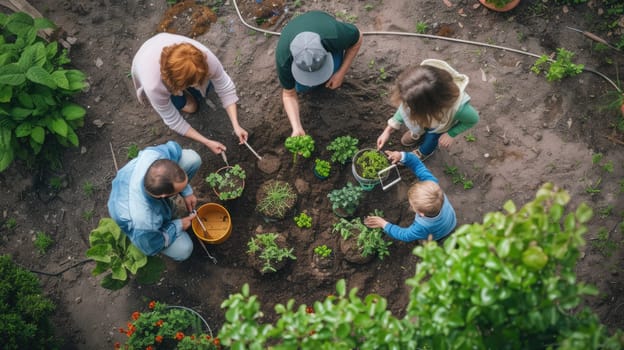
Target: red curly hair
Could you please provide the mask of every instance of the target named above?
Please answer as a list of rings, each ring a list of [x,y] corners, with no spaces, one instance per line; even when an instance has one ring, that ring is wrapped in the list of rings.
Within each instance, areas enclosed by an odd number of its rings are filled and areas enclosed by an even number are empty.
[[[198,49],[194,46],[188,43],[182,43],[173,45],[163,48],[161,55],[160,62],[161,79],[170,92],[175,93],[182,91],[187,88],[194,85],[202,85],[208,77],[209,68],[207,64],[205,55]]]

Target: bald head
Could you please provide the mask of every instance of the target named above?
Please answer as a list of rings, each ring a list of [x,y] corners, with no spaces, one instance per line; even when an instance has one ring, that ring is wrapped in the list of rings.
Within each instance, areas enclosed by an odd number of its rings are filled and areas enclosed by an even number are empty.
[[[187,176],[183,169],[176,163],[167,159],[160,159],[152,163],[148,169],[144,178],[144,185],[146,190],[150,195],[158,197],[167,197],[179,193],[187,185]]]

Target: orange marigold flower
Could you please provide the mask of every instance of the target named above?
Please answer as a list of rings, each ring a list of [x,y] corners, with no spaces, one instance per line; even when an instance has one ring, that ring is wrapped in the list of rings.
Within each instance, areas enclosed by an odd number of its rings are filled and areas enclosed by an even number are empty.
[[[175,339],[179,341],[183,339],[185,335],[184,334],[183,332],[177,332],[175,336]]]
[[[211,339],[211,336],[210,335],[206,335],[206,339],[209,340]]]
[[[219,346],[220,344],[220,340],[218,338],[214,338],[213,343],[214,345]]]
[[[120,333],[124,333],[125,335],[126,331],[122,328],[119,328],[118,330]]]
[[[132,319],[136,321],[140,316],[140,313],[137,311],[136,311],[132,313]]]
[[[191,340],[195,340],[195,336],[193,335],[190,336]]]
[[[149,309],[154,309],[156,305],[156,302],[154,301],[150,301],[148,305]]]
[[[158,335],[156,336],[155,337],[155,342],[160,343],[163,341],[163,336],[159,335]]]
[[[159,321],[155,322],[155,326],[159,327],[163,327],[162,326],[164,322],[163,320],[157,320]]]
[[[314,311],[313,307],[309,306],[307,307],[306,308],[306,313],[310,314],[314,313]]]
[[[121,348],[121,344],[119,342],[115,342],[114,345],[114,349],[117,350]]]
[[[146,348],[146,350],[153,350],[155,349],[151,346],[153,345],[148,345]]]

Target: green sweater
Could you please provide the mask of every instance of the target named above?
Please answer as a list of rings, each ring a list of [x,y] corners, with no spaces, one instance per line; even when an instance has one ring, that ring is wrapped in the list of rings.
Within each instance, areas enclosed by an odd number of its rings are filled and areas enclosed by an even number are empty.
[[[356,26],[338,21],[328,13],[319,11],[311,11],[295,17],[283,28],[275,51],[277,71],[281,86],[285,89],[293,89],[296,83],[291,71],[293,58],[290,51],[290,44],[294,37],[300,33],[306,31],[318,33],[321,38],[321,42],[325,49],[332,53],[342,52],[356,44],[360,38],[360,33]]]

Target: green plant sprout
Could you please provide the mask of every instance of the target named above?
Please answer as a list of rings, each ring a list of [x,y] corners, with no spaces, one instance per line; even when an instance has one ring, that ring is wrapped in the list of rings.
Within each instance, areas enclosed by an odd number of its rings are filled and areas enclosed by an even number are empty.
[[[83,184],[82,189],[85,195],[89,197],[93,195],[95,187],[94,186],[91,182],[87,180]]]
[[[375,64],[375,60],[373,59],[371,59],[368,64],[368,68],[372,70],[373,68],[374,70]]]
[[[601,191],[600,187],[602,179],[600,178],[594,183],[592,183],[586,187],[585,192],[592,195],[600,193]]]
[[[224,200],[229,200],[237,198],[241,196],[244,189],[244,181],[246,178],[246,173],[239,164],[237,164],[231,167],[227,167],[221,172],[213,172],[208,175],[205,180],[218,194],[219,199]]]
[[[598,164],[602,161],[603,157],[603,154],[601,153],[596,153],[592,155],[592,164]]]
[[[379,74],[377,80],[378,82],[383,81],[384,81],[388,78],[387,73],[385,69],[385,67],[380,67],[379,70]]]
[[[327,195],[332,205],[333,212],[340,216],[349,216],[353,215],[358,206],[363,195],[363,189],[359,186],[355,186],[350,181],[343,188],[333,190]]]
[[[45,254],[50,246],[54,243],[54,241],[51,236],[42,231],[38,231],[35,237],[34,244],[40,254]]]
[[[420,34],[423,34],[427,32],[428,28],[428,24],[425,22],[420,21],[416,23],[416,32]]]
[[[531,71],[538,75],[544,73],[548,81],[557,81],[562,79],[565,77],[574,76],[579,74],[583,71],[584,65],[582,64],[573,64],[571,60],[575,53],[566,50],[562,48],[558,48],[557,51],[556,60],[553,62],[546,54],[537,59],[533,66],[531,67]]]
[[[368,11],[367,12],[372,10],[374,9],[374,5],[370,4],[367,4],[364,6],[364,10]]]
[[[608,217],[612,214],[614,207],[611,205],[606,205],[608,206],[599,209],[598,212],[600,218],[604,219]]]
[[[16,225],[17,227],[17,222],[15,218],[7,218],[3,225],[6,229],[11,230],[15,229]]]
[[[348,135],[337,137],[330,142],[326,148],[328,150],[332,152],[330,160],[335,163],[338,163],[343,165],[350,161],[357,152],[359,140],[356,138]]]
[[[327,245],[320,245],[314,248],[314,254],[320,257],[321,258],[328,258],[332,253],[332,249],[327,247]]]
[[[315,146],[315,143],[313,139],[310,135],[301,135],[297,136],[292,136],[288,137],[285,141],[285,148],[293,154],[293,167],[297,162],[298,156],[300,155],[305,158],[309,158],[314,150]]]
[[[353,24],[354,23],[357,21],[358,17],[357,15],[348,13],[347,10],[342,10],[335,13],[335,17],[341,19],[345,22]]]
[[[53,176],[49,181],[49,186],[55,191],[59,191],[61,190],[63,185],[63,181],[61,177],[55,176]]]
[[[311,228],[312,226],[312,218],[305,212],[301,212],[300,214],[294,217],[294,220],[296,224],[299,228]]]
[[[95,215],[95,211],[93,210],[87,210],[82,213],[82,217],[85,221],[90,222],[94,216]]]
[[[327,178],[329,176],[331,168],[331,164],[328,161],[320,159],[316,159],[315,161],[315,165],[314,169],[316,173],[319,176],[323,178]]]
[[[139,152],[139,149],[137,145],[136,144],[132,144],[128,147],[127,154],[127,159],[133,159],[137,157]]]
[[[377,255],[379,259],[383,260],[385,256],[389,256],[389,252],[388,247],[393,243],[384,239],[383,229],[377,228],[368,228],[362,221],[360,217],[349,220],[342,218],[336,223],[333,226],[332,232],[336,232],[340,234],[343,239],[346,240],[357,234],[356,240],[362,256],[366,257],[370,255]],[[379,216],[383,217],[383,211],[376,210],[369,215]]]
[[[292,208],[292,204],[296,201],[297,195],[289,183],[282,181],[271,181],[267,186],[265,190],[267,194],[257,203],[257,210],[262,214],[270,217],[279,218],[283,218],[287,214],[288,210]]]
[[[463,189],[467,190],[472,189],[474,185],[472,180],[469,179],[464,175],[460,173],[457,167],[453,166],[446,165],[445,170],[444,168],[444,173],[451,176],[451,177],[453,184],[457,184],[461,182]]]
[[[605,227],[601,227],[598,232],[595,240],[592,240],[592,246],[600,252],[600,254],[606,257],[610,257],[616,249],[616,243],[611,240],[609,236],[609,232]]]
[[[612,160],[609,160],[602,165],[602,169],[606,172],[611,173],[613,173],[614,169],[614,164]]]
[[[247,253],[253,255],[260,253],[259,257],[264,263],[262,270],[262,272],[275,272],[276,270],[274,264],[288,258],[296,261],[296,256],[293,254],[294,248],[279,247],[276,241],[278,237],[278,233],[265,233],[261,234],[255,234],[257,235],[249,240]]]
[[[465,140],[468,142],[474,142],[476,141],[476,137],[471,133],[466,134],[468,135],[464,135]]]

